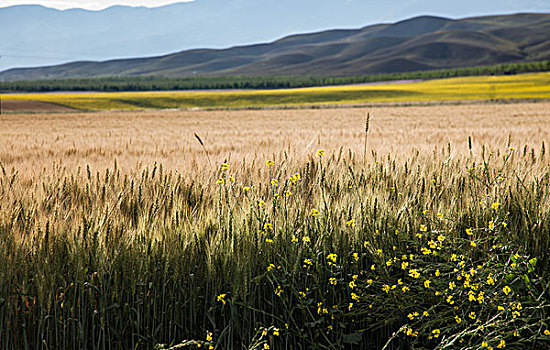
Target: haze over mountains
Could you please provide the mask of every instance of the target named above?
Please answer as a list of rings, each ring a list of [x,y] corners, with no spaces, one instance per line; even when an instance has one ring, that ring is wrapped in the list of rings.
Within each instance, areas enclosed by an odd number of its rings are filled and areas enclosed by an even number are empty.
[[[0,79],[7,80],[80,77],[113,75],[122,76],[152,75],[163,76],[226,75],[317,75],[328,76],[357,75],[437,69],[544,60],[550,59],[550,14],[516,14],[516,15],[482,17],[455,20],[431,16],[422,16],[392,24],[382,24],[369,26],[356,30],[335,30],[316,33],[290,36],[271,43],[237,47],[220,50],[206,49],[190,50],[159,57],[116,60],[101,62],[78,62],[43,68],[11,69],[0,74]]]
[[[11,67],[41,66],[81,60],[101,60],[158,55],[194,48],[222,48],[277,40],[287,35],[339,28],[360,28],[369,24],[394,22],[415,16],[428,14],[454,18],[474,15],[531,11],[540,12],[550,12],[550,2],[546,0],[465,0],[454,2],[435,0],[388,0],[383,2],[368,0],[196,0],[157,8],[115,6],[101,11],[91,11],[76,9],[61,11],[40,6],[18,6],[3,8],[0,2],[0,57],[0,71]]]

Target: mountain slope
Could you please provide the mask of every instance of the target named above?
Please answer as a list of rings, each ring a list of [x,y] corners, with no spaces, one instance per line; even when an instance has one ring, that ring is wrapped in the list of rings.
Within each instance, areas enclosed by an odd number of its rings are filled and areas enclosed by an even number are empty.
[[[207,49],[189,50],[159,57],[115,60],[100,62],[78,62],[43,68],[13,69],[0,73],[0,79],[5,80],[100,76],[109,75],[127,76],[144,75],[178,76],[213,75],[354,75],[448,68],[550,59],[550,14],[518,14],[514,15],[470,18],[456,20],[431,16],[422,16],[391,24],[374,25],[355,30],[336,30],[286,37],[268,44],[261,44],[221,49]]]
[[[195,0],[154,8],[116,6],[100,11],[92,11],[80,9],[60,10],[30,5],[6,7],[0,0],[0,32],[2,36],[0,43],[0,71],[10,68],[51,65],[74,61],[89,60],[103,61],[109,59],[139,57],[158,55],[195,48],[218,48],[272,41],[290,34],[321,31],[332,28],[357,28],[371,23],[391,22],[424,14],[438,14],[455,18],[483,14],[525,12],[550,12],[550,2],[542,0],[462,0],[456,4],[438,0],[392,0],[385,2],[358,0],[337,1],[333,0]]]

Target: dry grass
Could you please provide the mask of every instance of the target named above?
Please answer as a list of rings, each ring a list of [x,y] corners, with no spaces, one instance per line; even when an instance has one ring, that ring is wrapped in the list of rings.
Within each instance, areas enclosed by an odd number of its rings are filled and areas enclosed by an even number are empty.
[[[121,168],[128,170],[158,162],[168,169],[189,173],[209,166],[207,158],[194,133],[202,138],[213,162],[219,163],[227,159],[236,165],[244,159],[248,164],[253,160],[263,163],[268,158],[282,158],[284,152],[300,157],[320,148],[333,151],[350,149],[359,155],[363,155],[364,119],[368,111],[372,114],[368,146],[382,155],[389,153],[396,155],[415,148],[422,153],[431,153],[435,148],[446,147],[450,143],[454,152],[468,151],[468,136],[472,138],[475,154],[484,143],[494,149],[506,147],[510,135],[513,146],[540,149],[541,141],[550,141],[550,102],[533,103],[411,107],[384,107],[363,109],[286,110],[236,111],[175,111],[58,114],[0,115],[0,160],[7,169],[14,168],[22,175],[31,175],[50,171],[53,163],[72,172],[79,167],[84,168],[88,165],[95,171],[102,171],[116,160]]]

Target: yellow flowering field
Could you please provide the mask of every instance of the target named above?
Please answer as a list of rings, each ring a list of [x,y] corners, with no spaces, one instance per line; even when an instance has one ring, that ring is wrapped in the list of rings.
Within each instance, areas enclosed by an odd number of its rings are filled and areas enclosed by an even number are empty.
[[[342,104],[357,104],[387,102],[476,100],[511,99],[550,99],[550,72],[503,76],[488,76],[455,78],[406,83],[388,83],[369,85],[306,88],[300,89],[185,92],[127,92],[105,93],[50,93],[10,94],[2,96],[4,101],[24,100],[48,102],[80,110],[90,111],[201,108],[209,109],[224,108],[247,108],[277,106],[325,105]]]

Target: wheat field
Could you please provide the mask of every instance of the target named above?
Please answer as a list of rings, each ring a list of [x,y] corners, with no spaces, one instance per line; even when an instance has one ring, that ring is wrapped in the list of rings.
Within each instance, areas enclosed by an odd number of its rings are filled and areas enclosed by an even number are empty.
[[[527,103],[327,109],[232,111],[167,111],[0,115],[0,349],[324,349],[550,349],[550,156],[547,149],[550,138],[550,102]]]
[[[413,148],[428,155],[433,151],[451,144],[453,152],[460,154],[467,151],[469,136],[477,152],[483,144],[491,148],[503,148],[509,140],[518,147],[540,148],[541,142],[550,140],[550,102],[533,103],[452,105],[445,106],[390,107],[337,109],[230,111],[170,111],[57,114],[0,115],[0,159],[6,168],[15,167],[21,176],[39,174],[50,171],[54,164],[71,172],[89,165],[93,170],[102,172],[116,160],[121,168],[127,170],[158,163],[168,169],[192,174],[218,165],[226,160],[238,165],[241,161],[263,163],[266,159],[281,158],[284,152],[295,157],[302,157],[319,148],[336,153],[340,148],[362,155],[364,144],[364,119],[369,112],[372,116],[367,146],[379,154],[407,155]],[[195,137],[195,133],[203,140],[208,156]]]

